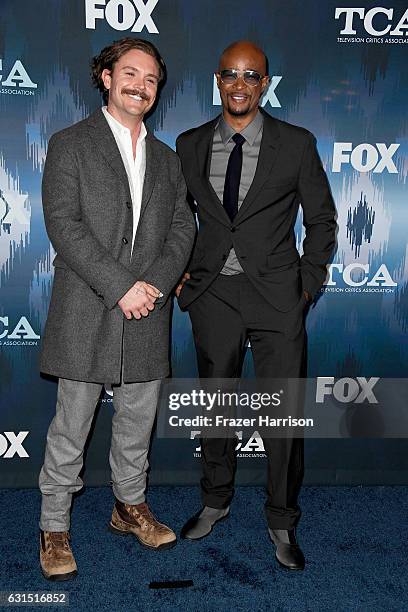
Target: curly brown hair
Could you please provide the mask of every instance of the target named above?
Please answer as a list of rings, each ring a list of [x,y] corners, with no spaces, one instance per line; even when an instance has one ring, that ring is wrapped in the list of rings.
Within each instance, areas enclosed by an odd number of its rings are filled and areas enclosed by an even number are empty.
[[[151,56],[156,60],[159,70],[159,82],[162,86],[166,76],[166,66],[164,61],[156,47],[148,41],[141,39],[127,37],[116,41],[106,47],[96,56],[92,59],[91,66],[91,72],[93,84],[101,93],[105,104],[108,103],[109,92],[105,87],[102,78],[102,72],[106,69],[112,71],[115,64],[124,54],[133,49],[140,50]]]

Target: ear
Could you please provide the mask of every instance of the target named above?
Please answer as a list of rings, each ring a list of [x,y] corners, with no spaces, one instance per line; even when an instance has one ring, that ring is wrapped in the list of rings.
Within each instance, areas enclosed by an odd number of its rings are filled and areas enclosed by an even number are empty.
[[[267,74],[266,76],[264,76],[261,82],[261,91],[263,94],[268,87],[270,82],[270,78]]]
[[[218,88],[220,89],[221,84],[221,80],[220,73],[216,72],[213,74],[215,74]]]
[[[107,69],[104,69],[102,72],[101,77],[105,87],[105,89],[109,90],[111,85],[111,71]]]

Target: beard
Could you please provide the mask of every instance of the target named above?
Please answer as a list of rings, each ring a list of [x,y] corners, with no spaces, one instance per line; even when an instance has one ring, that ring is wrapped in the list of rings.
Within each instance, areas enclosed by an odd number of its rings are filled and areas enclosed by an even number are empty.
[[[249,106],[245,108],[240,109],[234,108],[229,105],[228,104],[228,109],[227,109],[230,115],[235,116],[242,116],[248,114],[249,110]]]
[[[233,116],[244,116],[250,112],[250,101],[248,98],[244,104],[238,104],[231,100],[228,95],[226,102],[226,107],[229,114]]]

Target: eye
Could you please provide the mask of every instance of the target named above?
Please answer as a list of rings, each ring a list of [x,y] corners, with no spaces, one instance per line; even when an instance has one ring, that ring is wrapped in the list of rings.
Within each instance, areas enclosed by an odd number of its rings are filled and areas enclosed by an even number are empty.
[[[252,75],[249,75],[245,77],[245,82],[250,85],[256,85],[259,83],[260,79]]]
[[[129,71],[125,73],[126,75],[130,76],[134,76],[134,72]]]
[[[226,69],[220,72],[221,79],[224,84],[230,84],[234,83],[237,77],[236,71]]]

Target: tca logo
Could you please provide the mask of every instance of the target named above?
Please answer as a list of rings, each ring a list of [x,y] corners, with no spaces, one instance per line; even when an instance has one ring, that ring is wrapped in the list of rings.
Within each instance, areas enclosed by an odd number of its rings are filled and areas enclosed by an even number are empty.
[[[244,446],[242,446],[242,436],[243,438],[242,432],[237,432],[237,434],[239,441],[236,447],[236,451],[244,452],[248,453],[265,452],[264,444],[262,439],[258,431],[253,432],[253,433]]]
[[[332,172],[341,172],[342,164],[350,164],[356,171],[364,173],[372,171],[375,173],[382,173],[385,169],[390,173],[398,173],[397,168],[392,158],[401,144],[393,143],[388,146],[384,143],[376,143],[376,145],[365,143],[360,144],[353,148],[353,144],[349,142],[334,142]]]
[[[114,29],[120,31],[130,30],[132,32],[141,32],[145,27],[149,33],[159,34],[159,32],[151,16],[159,0],[148,0],[145,2],[142,0],[85,0],[85,13],[86,29],[96,29],[96,19],[105,19],[110,26]]]
[[[17,455],[22,458],[28,458],[29,455],[23,446],[23,442],[27,436],[29,432],[27,431],[20,431],[17,435],[13,432],[3,432],[3,434],[0,434],[0,456],[4,459],[9,459]]]
[[[362,20],[364,28],[367,34],[378,37],[388,34],[394,36],[406,36],[408,27],[408,8],[404,13],[394,28],[392,23],[394,16],[394,8],[375,7],[368,10],[362,7],[354,8],[346,8],[340,7],[335,9],[335,19],[338,20],[344,16],[344,26],[339,34],[354,35],[357,33],[355,27],[356,19]]]
[[[0,317],[0,339],[5,338],[16,340],[37,340],[41,337],[35,333],[32,327],[26,317],[22,316],[15,327],[13,329],[11,333],[9,333],[9,316]]]
[[[236,451],[252,453],[250,452],[265,452],[264,444],[262,439],[258,431],[255,431],[244,446],[242,446],[243,431],[235,432],[238,439],[237,445],[235,449]],[[201,431],[192,431],[190,435],[190,439],[193,440],[201,435]],[[201,452],[201,447],[200,445],[195,448],[195,452]]]
[[[342,403],[362,403],[366,401],[371,404],[377,404],[378,401],[374,394],[373,389],[376,384],[379,380],[379,378],[372,377],[368,380],[364,377],[351,378],[345,377],[334,382],[334,377],[318,377],[316,388],[316,403],[323,403],[326,396],[333,396],[338,401]]]
[[[282,76],[272,76],[269,84],[262,98],[261,105],[263,108],[269,102],[272,107],[276,107],[281,108],[281,104],[275,92],[278,85],[282,79]],[[221,99],[217,84],[217,81],[215,75],[213,77],[213,106],[221,106]]]
[[[25,68],[20,60],[16,60],[10,70],[5,80],[1,80],[3,79],[2,71],[3,73],[3,61],[4,60],[0,59],[0,82],[3,86],[36,89],[38,85],[32,81],[27,72]]]
[[[349,286],[354,287],[359,287],[365,285],[369,287],[394,287],[398,285],[392,278],[385,264],[382,264],[375,273],[375,274],[370,277],[370,268],[369,264],[363,264],[355,262],[345,266],[342,264],[331,264],[327,266],[328,272],[328,279],[325,286],[337,286],[337,281],[338,275],[334,273],[339,273],[344,283]],[[353,278],[353,273],[357,275],[358,279]]]

